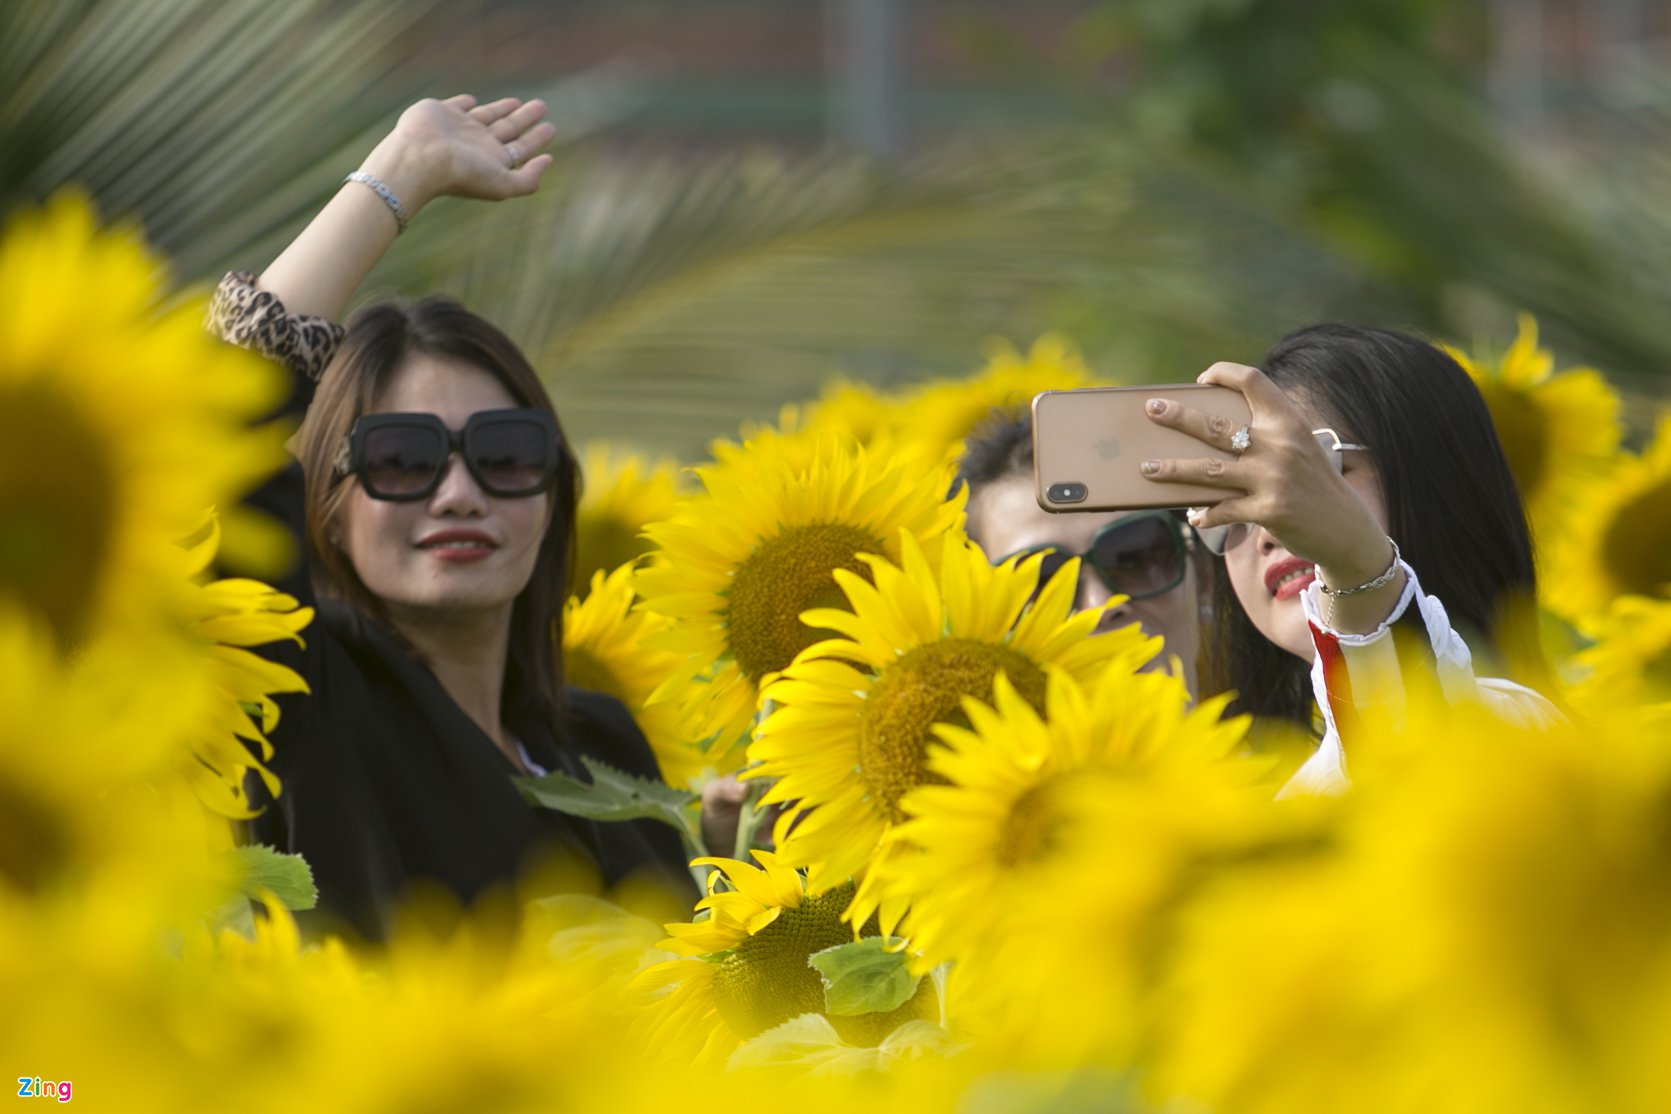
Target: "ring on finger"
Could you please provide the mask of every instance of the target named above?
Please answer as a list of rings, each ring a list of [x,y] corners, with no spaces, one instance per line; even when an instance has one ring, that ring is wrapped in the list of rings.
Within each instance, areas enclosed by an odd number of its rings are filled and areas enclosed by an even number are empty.
[[[510,161],[509,165],[513,168],[517,167],[521,161],[520,154],[513,144],[505,143],[504,147]]]
[[[1230,449],[1238,455],[1243,453],[1251,446],[1251,435],[1249,426],[1243,425],[1236,430],[1231,436],[1229,442]]]

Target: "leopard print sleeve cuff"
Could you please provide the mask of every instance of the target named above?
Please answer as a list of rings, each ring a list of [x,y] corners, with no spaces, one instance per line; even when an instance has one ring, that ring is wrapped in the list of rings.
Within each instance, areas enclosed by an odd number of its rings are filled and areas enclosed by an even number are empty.
[[[211,302],[208,325],[211,331],[230,342],[286,364],[292,371],[317,381],[345,336],[345,327],[321,317],[289,314],[275,294],[257,289],[253,273],[232,271],[219,283]]]

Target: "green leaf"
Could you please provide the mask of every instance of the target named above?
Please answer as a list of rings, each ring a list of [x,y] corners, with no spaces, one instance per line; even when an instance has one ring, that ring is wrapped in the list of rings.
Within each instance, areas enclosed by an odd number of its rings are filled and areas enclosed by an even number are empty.
[[[920,978],[908,971],[901,938],[876,936],[825,949],[810,956],[807,963],[818,971],[824,984],[826,1014],[844,1016],[895,1010],[909,1000],[916,991]]]
[[[512,778],[512,782],[530,804],[593,820],[610,821],[649,819],[670,825],[679,833],[687,860],[704,856],[697,808],[699,794],[669,787],[664,782],[637,777],[583,755],[580,760],[593,781],[589,783],[558,772],[535,778]],[[706,868],[691,868],[699,887]]]
[[[561,773],[553,773],[537,778],[514,778],[514,783],[530,803],[594,820],[613,821],[640,819],[660,820],[684,831],[689,825],[687,810],[698,799],[695,793],[670,787],[663,783],[634,776],[587,757],[580,759],[593,780],[588,783]]]
[[[306,910],[316,907],[318,895],[310,867],[300,855],[279,852],[267,845],[237,847],[234,852],[243,873],[241,891],[245,897],[258,898],[265,892],[272,893],[288,910]]]
[[[836,1076],[848,1077],[888,1070],[897,1062],[928,1057],[949,1057],[960,1050],[945,1029],[928,1021],[912,1020],[897,1027],[875,1047],[861,1047],[846,1043],[824,1015],[808,1012],[745,1041],[726,1061],[728,1070],[755,1068],[788,1068],[809,1078]]]

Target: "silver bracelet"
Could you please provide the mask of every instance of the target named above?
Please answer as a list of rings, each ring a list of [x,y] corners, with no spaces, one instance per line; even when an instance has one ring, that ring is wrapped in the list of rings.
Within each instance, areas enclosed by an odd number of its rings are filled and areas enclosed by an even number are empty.
[[[1387,569],[1373,579],[1352,587],[1342,588],[1332,588],[1322,582],[1320,576],[1317,582],[1319,591],[1331,597],[1340,597],[1349,596],[1373,590],[1384,586],[1389,583],[1396,577],[1401,559],[1399,548],[1389,535],[1387,539],[1393,550],[1392,559]]]
[[[389,186],[380,179],[362,170],[357,170],[345,176],[344,183],[357,182],[366,185],[376,193],[389,208],[397,224],[397,233],[405,231],[408,221],[406,210]]]

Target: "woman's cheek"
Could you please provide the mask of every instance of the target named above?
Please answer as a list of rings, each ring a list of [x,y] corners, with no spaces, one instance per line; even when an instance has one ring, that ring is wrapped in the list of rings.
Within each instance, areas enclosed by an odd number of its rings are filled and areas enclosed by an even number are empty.
[[[1258,624],[1257,614],[1261,601],[1259,593],[1255,592],[1257,575],[1254,563],[1247,555],[1248,545],[1243,545],[1225,555],[1225,565],[1234,593],[1245,611]]]

